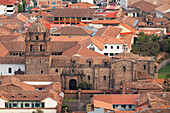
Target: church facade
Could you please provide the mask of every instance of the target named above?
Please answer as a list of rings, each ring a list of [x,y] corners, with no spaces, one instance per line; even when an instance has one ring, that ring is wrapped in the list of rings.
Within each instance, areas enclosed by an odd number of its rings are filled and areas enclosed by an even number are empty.
[[[155,64],[155,60],[151,57],[142,57],[131,53],[127,50],[128,45],[125,44],[123,47],[124,48],[124,52],[116,55],[112,57],[113,58],[98,53],[84,47],[74,42],[52,42],[50,39],[49,31],[38,19],[29,29],[26,36],[25,43],[25,59],[23,63],[25,66],[25,75],[39,75],[39,77],[44,77],[41,75],[52,75],[57,77],[61,83],[63,89],[67,89],[74,90],[78,88],[80,82],[87,82],[92,84],[92,89],[96,90],[99,89],[108,89],[112,88],[115,90],[119,90],[122,81],[134,81],[141,80],[145,78],[151,78],[156,77],[157,73],[157,67]]]

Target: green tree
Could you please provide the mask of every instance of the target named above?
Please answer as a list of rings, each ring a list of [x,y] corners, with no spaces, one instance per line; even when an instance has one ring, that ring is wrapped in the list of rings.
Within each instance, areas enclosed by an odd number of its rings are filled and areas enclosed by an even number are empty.
[[[67,104],[63,104],[62,107],[62,111],[65,112],[65,111],[69,112],[69,105]]]
[[[161,51],[168,52],[168,45],[169,47],[168,43],[169,45],[168,40],[162,40],[160,41],[159,42],[159,43]]]
[[[85,82],[83,82],[79,84],[79,88],[83,90],[91,90],[92,88],[92,84]]]
[[[43,110],[37,109],[38,110],[31,112],[34,113],[44,113]]]
[[[22,13],[23,12],[23,8],[21,4],[18,4],[18,13]]]
[[[25,12],[26,8],[26,2],[27,1],[23,0],[22,4],[23,8],[23,12]]]
[[[170,74],[167,74],[165,79],[164,80],[164,91],[169,92],[170,92]]]

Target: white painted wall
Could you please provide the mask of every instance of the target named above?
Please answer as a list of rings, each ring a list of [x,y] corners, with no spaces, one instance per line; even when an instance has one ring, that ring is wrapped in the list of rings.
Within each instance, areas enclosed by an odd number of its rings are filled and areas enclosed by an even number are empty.
[[[92,0],[81,0],[81,2],[87,2],[93,4],[94,4],[94,1]]]
[[[14,7],[7,7],[7,5],[0,5],[0,15],[5,14],[9,14],[9,15],[14,13],[15,11],[15,5],[12,6]],[[9,10],[14,10],[11,12],[6,12]]]
[[[0,113],[33,113],[31,112],[36,111],[36,109],[13,109],[9,108],[11,109],[0,109]],[[40,109],[43,110],[43,113],[56,113],[57,111],[54,107],[54,109]]]
[[[14,72],[18,70],[19,68],[23,71],[25,72],[25,64],[0,64],[0,75],[14,75]],[[12,73],[8,73],[8,69],[11,68],[12,68]]]
[[[5,102],[7,102],[7,101],[1,98],[0,99],[0,108],[5,108]],[[1,113],[1,112],[0,111],[0,113]]]
[[[6,5],[0,5],[0,15],[7,13],[6,12]]]
[[[56,108],[57,104],[57,101],[50,98],[46,98],[46,99],[41,102],[44,102],[45,104],[45,108]]]
[[[123,45],[121,44],[105,44],[103,50],[100,50],[97,46],[92,43],[88,45],[87,48],[90,49],[90,47],[94,47],[95,48],[95,52],[97,52],[101,54],[108,53],[108,56],[111,57],[113,56],[110,56],[110,53],[113,53],[114,54],[123,52]],[[105,49],[105,46],[107,46],[107,49]],[[113,46],[113,49],[111,49],[111,46]],[[119,49],[117,49],[117,46],[119,46]]]
[[[117,0],[117,5],[119,5],[119,3],[122,7],[122,8],[126,9],[127,7],[127,0]]]
[[[32,85],[49,85],[53,82],[45,81],[39,81],[41,82],[33,81],[29,82],[31,81],[22,81],[25,83]]]

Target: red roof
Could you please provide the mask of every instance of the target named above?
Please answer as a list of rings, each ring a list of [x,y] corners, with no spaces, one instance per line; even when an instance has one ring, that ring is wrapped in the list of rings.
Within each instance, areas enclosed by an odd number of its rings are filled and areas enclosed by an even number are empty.
[[[0,0],[0,5],[11,4],[15,4],[16,2],[16,0]]]
[[[114,12],[102,13],[97,13],[100,14],[105,14],[107,16],[105,17],[116,18],[116,16],[118,12],[119,11],[114,11]]]

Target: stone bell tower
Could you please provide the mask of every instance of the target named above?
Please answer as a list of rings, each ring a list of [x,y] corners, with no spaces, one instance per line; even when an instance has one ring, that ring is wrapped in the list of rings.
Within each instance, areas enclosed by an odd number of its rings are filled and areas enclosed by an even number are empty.
[[[49,45],[50,39],[49,35],[49,31],[45,26],[45,25],[40,22],[38,18],[37,21],[32,24],[28,30],[25,41],[26,45],[26,74],[48,74],[49,72],[49,57],[50,55],[49,48],[50,50]]]

